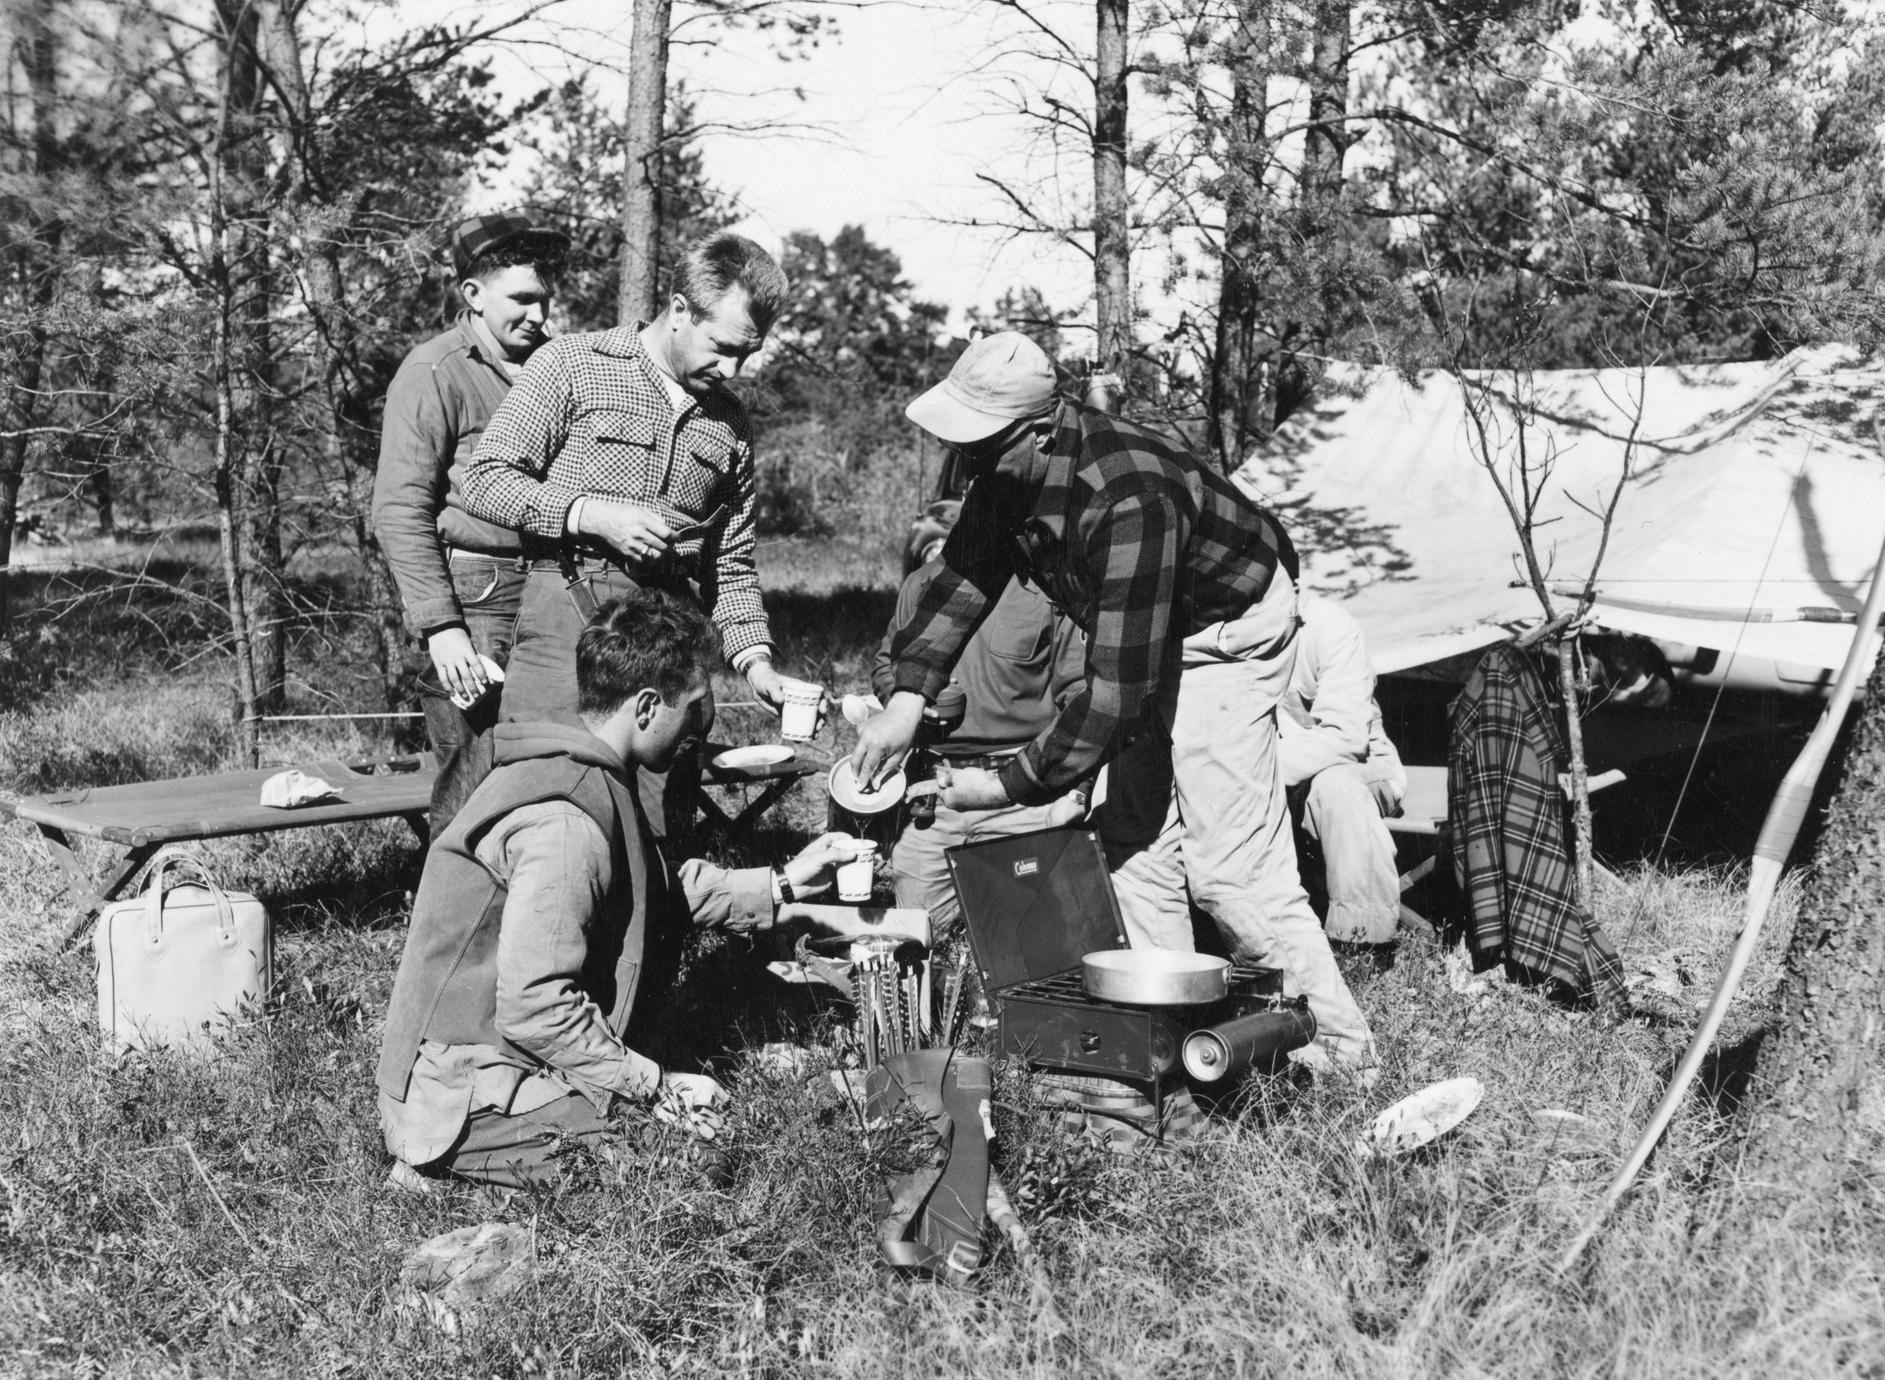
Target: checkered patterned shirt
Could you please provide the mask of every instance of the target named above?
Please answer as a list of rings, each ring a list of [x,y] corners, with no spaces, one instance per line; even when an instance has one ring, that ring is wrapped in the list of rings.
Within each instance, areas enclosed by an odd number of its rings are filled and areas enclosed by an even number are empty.
[[[1179,642],[1203,627],[1239,616],[1263,597],[1279,564],[1294,575],[1296,554],[1281,526],[1223,476],[1171,442],[1142,427],[1077,404],[1064,403],[1044,452],[1011,453],[973,483],[943,553],[944,566],[894,645],[896,687],[935,699],[962,648],[1010,579],[1020,577],[1038,586],[1080,625],[1087,638],[1085,687],[1000,775],[1009,795],[1020,804],[1044,803],[1085,779],[1123,745],[1122,733],[1149,707],[1162,675],[1177,674]]]
[[[571,504],[584,495],[620,499],[654,508],[675,528],[703,521],[722,508],[725,516],[706,536],[676,543],[675,554],[686,574],[698,582],[730,660],[771,642],[755,566],[755,470],[750,425],[743,407],[729,392],[697,398],[678,418],[634,327],[561,337],[536,351],[489,422],[463,480],[464,505],[474,515],[552,543],[564,540]]]

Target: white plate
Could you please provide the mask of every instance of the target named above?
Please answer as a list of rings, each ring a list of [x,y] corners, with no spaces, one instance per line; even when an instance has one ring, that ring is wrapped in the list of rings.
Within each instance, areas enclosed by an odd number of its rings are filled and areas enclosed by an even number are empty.
[[[1486,1090],[1477,1079],[1463,1076],[1433,1084],[1397,1102],[1378,1115],[1367,1133],[1355,1143],[1356,1154],[1363,1159],[1392,1157],[1427,1144],[1458,1125],[1481,1103]]]
[[[849,759],[845,757],[835,765],[828,779],[828,794],[839,806],[856,814],[864,815],[875,814],[892,808],[903,798],[906,782],[902,771],[894,772],[873,791],[862,791],[856,782]]]
[[[744,770],[767,766],[793,760],[797,754],[794,748],[782,744],[760,744],[733,748],[717,754],[711,761],[715,768],[725,770]]]

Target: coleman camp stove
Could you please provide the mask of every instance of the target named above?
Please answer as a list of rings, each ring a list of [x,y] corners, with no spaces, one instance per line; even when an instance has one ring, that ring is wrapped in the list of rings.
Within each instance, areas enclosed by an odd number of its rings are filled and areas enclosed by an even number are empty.
[[[1205,1005],[1130,1005],[1087,995],[1081,961],[1089,953],[1128,946],[1098,834],[1082,828],[1061,828],[958,846],[947,853],[974,956],[991,999],[999,1003],[999,1049],[1044,1069],[1121,1079],[1146,1085],[1158,1100],[1189,1064],[1200,1082],[1213,1082],[1247,1067],[1261,1068],[1313,1038],[1316,1024],[1303,997],[1283,998],[1280,971],[1242,963],[1230,967],[1227,996]],[[1188,1039],[1194,1042],[1191,1059],[1185,1057]]]

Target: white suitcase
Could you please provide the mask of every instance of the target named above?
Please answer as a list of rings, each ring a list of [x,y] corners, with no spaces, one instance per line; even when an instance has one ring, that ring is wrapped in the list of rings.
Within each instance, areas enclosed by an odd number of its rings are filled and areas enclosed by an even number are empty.
[[[259,1012],[272,983],[272,933],[268,913],[253,895],[220,889],[198,860],[181,849],[164,849],[152,860],[142,893],[107,905],[100,914],[95,935],[99,1023],[115,1051],[169,1045],[208,1048],[234,1018]]]

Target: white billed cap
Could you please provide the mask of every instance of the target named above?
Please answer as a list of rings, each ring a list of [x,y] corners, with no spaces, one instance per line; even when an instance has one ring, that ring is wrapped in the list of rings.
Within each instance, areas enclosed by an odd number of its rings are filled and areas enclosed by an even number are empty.
[[[950,444],[968,444],[988,438],[1018,419],[1046,416],[1054,408],[1056,380],[1053,364],[1039,346],[1021,333],[1009,331],[994,334],[973,342],[953,366],[948,377],[910,403],[905,414],[922,429]]]

